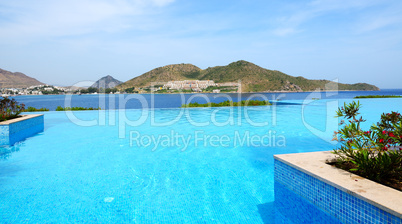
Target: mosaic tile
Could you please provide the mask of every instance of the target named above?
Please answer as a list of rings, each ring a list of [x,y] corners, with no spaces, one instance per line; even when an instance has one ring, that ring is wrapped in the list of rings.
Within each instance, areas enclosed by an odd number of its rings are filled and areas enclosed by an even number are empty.
[[[294,192],[307,200],[316,206],[344,223],[379,223],[402,224],[402,220],[399,218],[347,193],[340,190],[311,176],[281,162],[275,159],[275,182],[281,183]]]
[[[44,130],[44,116],[37,116],[39,117],[35,117],[6,125],[1,125],[0,128],[0,145],[12,145],[16,143],[34,135]]]

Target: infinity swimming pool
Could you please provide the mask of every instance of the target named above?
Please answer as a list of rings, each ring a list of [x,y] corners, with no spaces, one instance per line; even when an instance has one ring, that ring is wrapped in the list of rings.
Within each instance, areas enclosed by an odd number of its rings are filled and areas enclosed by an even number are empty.
[[[62,112],[45,112],[45,131],[13,146],[0,148],[0,218],[3,223],[85,223],[89,222],[110,223],[274,223],[303,222],[302,217],[310,217],[319,222],[338,222],[287,191],[274,181],[273,154],[332,150],[335,144],[327,139],[332,138],[335,109],[346,100],[320,100],[307,104],[302,101],[294,101],[273,107],[229,108],[130,110],[88,111],[69,114]],[[402,110],[402,100],[398,99],[359,100],[363,105],[362,114],[367,120],[367,126],[377,121],[383,112]],[[293,201],[292,209],[286,208],[288,201]]]

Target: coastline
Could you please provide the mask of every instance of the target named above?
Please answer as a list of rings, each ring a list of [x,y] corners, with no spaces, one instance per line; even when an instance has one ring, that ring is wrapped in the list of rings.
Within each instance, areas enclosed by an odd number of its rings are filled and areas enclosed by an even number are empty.
[[[250,92],[224,92],[220,93],[206,92],[196,92],[168,93],[156,93],[158,92],[150,93],[128,93],[108,94],[104,93],[90,94],[56,94],[36,95],[11,95],[6,97],[27,96],[53,96],[74,95],[80,95],[84,96],[95,95],[126,95],[135,94],[148,95],[155,94],[162,95],[166,95],[193,94],[217,94],[215,95],[222,94],[248,94],[269,93],[311,93],[315,92],[319,93],[332,92],[356,92],[365,91],[369,92],[382,91],[380,90],[322,90],[318,91],[270,91]],[[389,90],[387,89],[381,89],[384,90]],[[393,89],[388,89],[391,90],[395,90]]]
[[[318,98],[322,100],[331,99],[348,99],[353,100],[355,96],[364,95],[372,95],[374,91],[341,91],[335,92],[269,92],[239,93],[203,93],[199,94],[195,93],[139,93],[122,95],[120,94],[93,94],[71,95],[19,95],[14,98],[19,102],[25,104],[26,107],[42,108],[46,108],[52,111],[56,109],[56,107],[65,105],[66,101],[71,101],[69,105],[76,107],[100,107],[107,110],[110,108],[118,108],[121,103],[126,104],[122,107],[128,109],[157,108],[179,108],[183,104],[187,104],[191,102],[205,103],[208,102],[219,103],[225,100],[229,97],[233,101],[252,99],[258,100],[267,99],[274,101],[304,100],[314,98]],[[402,89],[384,89],[374,93],[378,95],[402,95]]]

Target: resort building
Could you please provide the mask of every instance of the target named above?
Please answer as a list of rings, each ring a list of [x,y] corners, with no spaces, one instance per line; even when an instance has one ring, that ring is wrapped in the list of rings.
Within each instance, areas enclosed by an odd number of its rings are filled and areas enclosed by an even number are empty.
[[[216,83],[212,80],[185,80],[181,81],[170,81],[163,85],[163,89],[184,90],[192,90],[197,92],[201,92],[202,90],[212,86],[215,87],[239,87],[240,83],[236,82]]]
[[[171,89],[182,90],[180,89],[189,90],[196,90],[200,91],[209,87],[210,86],[217,86],[217,84],[212,80],[185,80],[181,81],[170,81],[163,85],[163,88],[167,89]]]

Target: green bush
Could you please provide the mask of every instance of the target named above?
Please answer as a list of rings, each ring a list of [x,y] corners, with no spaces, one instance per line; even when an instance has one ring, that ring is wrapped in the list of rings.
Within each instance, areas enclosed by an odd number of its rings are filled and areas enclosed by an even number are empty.
[[[135,91],[135,87],[130,87],[132,88],[126,88],[124,91],[127,93],[134,93]]]
[[[339,140],[342,145],[333,151],[338,157],[336,164],[339,167],[348,169],[357,174],[372,180],[400,189],[401,186],[395,187],[395,183],[400,183],[402,179],[402,118],[401,114],[397,112],[385,113],[381,115],[380,121],[376,124],[372,125],[368,131],[362,130],[361,123],[366,121],[362,117],[358,117],[361,105],[357,102],[353,102],[349,104],[344,103],[344,107],[339,108],[337,112],[337,117],[342,117],[348,121],[341,120],[340,125],[344,125],[335,134],[335,140]]]
[[[394,95],[367,95],[365,96],[359,96],[353,97],[357,99],[360,98],[402,98],[402,96]]]
[[[18,103],[15,99],[10,99],[6,97],[5,97],[0,100],[0,121],[3,121],[12,119],[18,117],[20,113],[24,111],[26,105]]]
[[[34,112],[45,111],[49,111],[49,109],[45,108],[38,108],[32,107],[29,107],[23,111],[26,112]]]
[[[59,105],[56,109],[56,111],[74,111],[89,110],[101,110],[100,106],[99,108],[87,107],[89,108],[83,107],[66,107],[64,108],[60,106]]]

